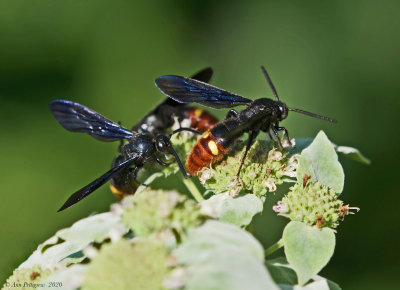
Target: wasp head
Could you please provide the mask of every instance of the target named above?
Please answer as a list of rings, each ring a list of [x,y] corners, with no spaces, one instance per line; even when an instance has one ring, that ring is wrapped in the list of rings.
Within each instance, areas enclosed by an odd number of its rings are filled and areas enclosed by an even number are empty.
[[[170,139],[166,136],[162,135],[158,135],[155,142],[156,148],[159,152],[167,154],[170,154],[171,152],[171,144]]]

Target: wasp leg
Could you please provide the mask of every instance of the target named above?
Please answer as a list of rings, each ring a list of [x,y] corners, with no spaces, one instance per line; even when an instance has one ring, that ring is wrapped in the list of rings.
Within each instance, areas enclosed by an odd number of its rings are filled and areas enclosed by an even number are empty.
[[[200,135],[203,133],[195,129],[190,128],[186,128],[180,127],[182,128],[179,128],[175,130],[170,134],[169,135],[170,138],[171,136],[182,131],[189,131],[196,134]]]
[[[283,148],[280,137],[279,136],[278,132],[275,126],[272,126],[271,129],[273,132],[278,141],[279,146],[282,150]]]
[[[272,137],[271,133],[269,129],[267,132],[268,136],[267,134],[268,137],[266,137],[266,141],[268,141],[267,145],[268,143],[268,146],[269,150],[273,148],[271,147],[274,145],[272,145],[274,141],[273,136]]]
[[[228,119],[237,117],[239,113],[235,110],[234,109],[230,109],[225,118],[225,120]]]
[[[161,165],[162,166],[168,166],[174,163],[172,162],[165,162],[158,157],[156,157],[156,159],[157,163]]]
[[[270,131],[267,132],[270,140],[271,141],[273,141],[273,138],[270,132]]]
[[[289,137],[288,130],[284,127],[280,127],[277,125],[276,124],[275,129],[278,131],[284,131],[284,136],[290,145],[292,148],[293,146]]]
[[[248,152],[255,139],[259,132],[257,131],[251,131],[249,135],[248,141],[246,147],[246,149],[241,160],[241,161],[238,172],[237,172],[236,176],[239,177],[241,169],[243,165]]]
[[[167,140],[164,140],[162,141],[167,143],[163,145],[169,149],[167,149],[167,153],[169,150],[169,153],[173,154],[184,177],[185,178],[191,177],[187,173],[178,155],[174,149],[172,145],[170,140],[168,138],[168,142]],[[198,134],[203,134],[199,131],[191,128],[180,128],[176,130],[174,130],[170,135],[169,133],[169,137],[170,139],[172,135],[182,131],[189,131]]]
[[[189,175],[188,175],[178,155],[172,146],[171,144],[170,149],[171,153],[173,154],[183,175],[185,177],[183,178],[187,178],[191,176]]]

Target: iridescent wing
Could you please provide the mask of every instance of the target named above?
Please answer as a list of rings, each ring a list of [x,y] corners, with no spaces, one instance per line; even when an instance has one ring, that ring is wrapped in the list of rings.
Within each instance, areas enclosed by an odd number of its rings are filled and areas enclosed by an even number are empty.
[[[94,111],[78,103],[66,100],[55,100],[50,103],[50,108],[56,120],[67,130],[72,132],[87,133],[96,138],[105,141],[113,141],[121,139],[129,139],[133,136],[132,132],[113,122]]]

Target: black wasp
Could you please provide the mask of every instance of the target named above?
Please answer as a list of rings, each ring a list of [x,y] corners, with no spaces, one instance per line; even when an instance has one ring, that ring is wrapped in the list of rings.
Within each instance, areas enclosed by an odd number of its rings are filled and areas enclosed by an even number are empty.
[[[160,104],[136,125],[130,130],[104,117],[98,113],[80,104],[66,100],[56,100],[50,103],[50,108],[57,121],[66,129],[73,132],[86,133],[99,140],[104,141],[122,141],[117,157],[113,159],[112,168],[107,172],[86,186],[82,188],[70,196],[64,204],[58,211],[61,211],[77,203],[111,179],[111,188],[116,197],[135,192],[137,185],[136,177],[140,168],[146,164],[156,162],[163,166],[167,166],[171,163],[167,163],[160,158],[160,155],[173,155],[177,162],[182,173],[187,177],[186,172],[178,156],[172,146],[169,138],[174,134],[183,131],[190,131],[196,133],[201,133],[193,128],[180,128],[167,135],[166,132],[173,122],[173,118],[176,116],[181,119],[188,117],[193,122],[203,114],[198,112],[193,114],[195,109],[184,106],[172,100],[167,99]],[[212,69],[206,69],[193,76],[208,82],[212,73]]]
[[[196,175],[203,167],[208,166],[222,159],[225,154],[229,151],[233,143],[245,133],[249,134],[246,148],[237,174],[238,176],[249,149],[257,136],[262,131],[270,135],[270,130],[274,134],[280,146],[282,146],[278,131],[283,131],[286,139],[290,142],[289,134],[286,128],[279,126],[279,122],[283,120],[288,116],[288,112],[292,111],[304,114],[313,117],[331,122],[337,122],[336,120],[298,109],[288,108],[285,103],[281,102],[274,86],[265,68],[261,67],[264,74],[275,96],[276,101],[268,98],[261,98],[254,101],[218,88],[200,81],[183,77],[171,75],[164,76],[157,78],[155,82],[157,87],[165,94],[174,100],[181,103],[199,103],[208,107],[215,108],[226,108],[241,105],[245,105],[248,107],[240,112],[231,109],[224,121],[218,123],[204,134],[198,141],[187,159],[186,165],[188,170],[191,175]]]

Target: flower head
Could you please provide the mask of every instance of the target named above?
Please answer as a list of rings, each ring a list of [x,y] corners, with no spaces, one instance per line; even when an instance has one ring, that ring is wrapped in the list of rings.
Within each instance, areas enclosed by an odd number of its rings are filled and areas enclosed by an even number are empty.
[[[288,159],[286,151],[275,148],[270,149],[268,141],[256,141],[250,148],[242,167],[238,178],[236,174],[238,171],[244,155],[245,147],[243,142],[238,142],[236,146],[225,160],[212,166],[212,168],[204,168],[199,174],[200,181],[207,189],[212,191],[217,194],[222,193],[227,193],[232,196],[236,195],[241,191],[253,193],[259,197],[264,198],[267,193],[276,191],[278,185],[282,184],[285,177],[295,177],[295,171],[297,167],[297,157],[293,156]]]
[[[312,226],[315,225],[319,228],[325,227],[336,228],[341,217],[345,209],[343,207],[343,201],[339,200],[336,193],[327,187],[317,182],[311,183],[308,178],[305,178],[301,184],[297,183],[289,189],[292,189],[288,194],[283,197],[282,201],[280,201],[272,209],[280,215],[296,221],[300,221]]]

